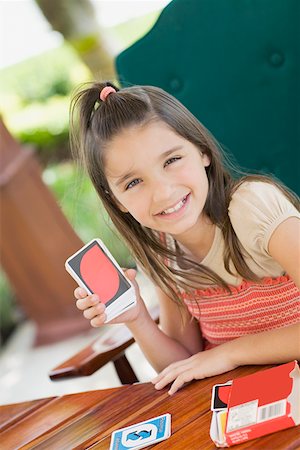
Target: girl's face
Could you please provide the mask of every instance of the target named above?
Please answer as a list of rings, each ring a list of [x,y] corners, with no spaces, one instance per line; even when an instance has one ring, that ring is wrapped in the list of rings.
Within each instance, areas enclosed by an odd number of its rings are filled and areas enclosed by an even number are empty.
[[[208,181],[205,169],[210,164],[209,157],[201,154],[196,146],[177,134],[162,121],[155,121],[143,126],[134,126],[123,131],[111,141],[107,148],[105,156],[105,172],[109,186],[123,212],[129,212],[142,226],[168,233],[180,240],[180,236],[198,228],[203,219],[203,208],[208,194]]]

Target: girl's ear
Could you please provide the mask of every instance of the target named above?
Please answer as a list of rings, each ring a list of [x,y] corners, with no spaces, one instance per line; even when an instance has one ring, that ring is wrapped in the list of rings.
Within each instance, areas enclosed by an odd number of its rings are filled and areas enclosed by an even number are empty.
[[[208,155],[203,153],[202,154],[202,160],[204,167],[208,167],[210,165],[211,161]]]

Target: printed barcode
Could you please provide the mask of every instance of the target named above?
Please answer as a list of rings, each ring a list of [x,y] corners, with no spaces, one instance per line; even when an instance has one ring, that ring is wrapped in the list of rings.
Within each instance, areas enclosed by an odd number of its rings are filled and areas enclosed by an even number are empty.
[[[286,411],[286,400],[280,400],[280,401],[269,404],[258,408],[257,422],[262,422],[268,420],[285,415]]]

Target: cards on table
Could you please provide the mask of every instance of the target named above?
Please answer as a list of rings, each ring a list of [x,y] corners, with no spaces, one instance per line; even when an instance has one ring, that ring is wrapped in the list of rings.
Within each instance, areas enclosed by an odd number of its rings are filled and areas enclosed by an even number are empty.
[[[111,438],[110,450],[124,450],[131,449],[135,450],[144,448],[166,439],[170,437],[171,433],[171,415],[167,413],[127,427],[114,431]]]
[[[66,260],[65,267],[69,274],[74,278],[78,285],[86,289],[89,294],[97,294],[101,302],[105,304],[106,308],[106,322],[108,322],[122,313],[135,306],[136,302],[135,290],[131,282],[125,277],[122,269],[106,247],[104,243],[99,239],[93,239]]]

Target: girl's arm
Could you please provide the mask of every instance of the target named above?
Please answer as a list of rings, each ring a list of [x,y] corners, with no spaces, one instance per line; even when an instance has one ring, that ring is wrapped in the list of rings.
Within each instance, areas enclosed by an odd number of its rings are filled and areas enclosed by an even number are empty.
[[[137,299],[137,305],[109,322],[112,323],[125,323],[132,333],[146,357],[155,370],[160,371],[172,363],[187,357],[202,350],[202,341],[199,324],[193,320],[184,306],[181,308],[157,287],[157,293],[160,305],[160,327],[155,323],[151,317],[140,295],[139,289],[135,279],[136,272],[132,269],[129,269],[125,272],[127,277],[131,280],[135,287]],[[77,287],[74,293],[77,300],[76,305],[82,311],[85,318],[88,319],[93,327],[100,327],[106,322],[105,307],[100,301],[98,296],[94,294],[88,295],[84,288]]]
[[[300,290],[300,219],[296,217],[291,217],[279,225],[272,234],[268,245],[269,252],[273,259],[278,262],[291,277]]]
[[[250,347],[254,346],[255,351],[250,352],[250,357],[253,352],[252,358],[256,364],[280,363],[295,359],[300,359],[300,323],[291,326],[241,338],[239,340],[238,345],[232,344],[233,351],[237,362],[241,361],[241,364],[248,364],[252,361],[248,361],[247,352],[240,352],[243,346],[248,352]],[[291,276],[300,291],[300,221],[297,217],[292,217],[280,224],[273,233],[269,242],[269,253],[285,270]],[[299,320],[300,318],[300,298],[299,300]]]
[[[300,360],[300,323],[293,325],[256,334],[241,337],[204,352],[196,354],[189,358],[170,365],[152,381],[159,390],[173,381],[169,394],[175,393],[183,384],[194,379],[200,379],[225,372],[242,365],[254,364],[274,364],[287,362],[296,359]],[[300,220],[293,216],[280,224],[273,233],[269,242],[269,253],[293,279],[300,290]]]
[[[160,327],[152,320],[146,308],[144,310],[135,321],[129,322],[126,324],[148,360],[155,370],[159,372],[172,363],[188,357],[202,350],[202,340],[199,325],[190,315],[185,307],[180,307],[158,288],[156,288],[160,307]]]
[[[300,359],[300,323],[294,325],[266,332],[240,338],[237,343],[232,342],[233,357],[240,365],[252,363],[257,364],[280,363],[286,362],[295,359]],[[283,222],[276,228],[271,237],[269,243],[269,253],[291,277],[300,291],[300,220],[295,217],[291,217]],[[299,321],[300,319],[300,297],[299,299]],[[249,353],[249,358],[246,354]]]

